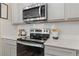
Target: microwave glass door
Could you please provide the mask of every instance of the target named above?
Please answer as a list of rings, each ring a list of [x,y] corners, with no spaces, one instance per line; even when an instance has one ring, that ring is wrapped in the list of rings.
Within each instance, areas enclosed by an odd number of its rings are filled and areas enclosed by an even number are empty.
[[[40,17],[39,12],[39,7],[35,7],[33,8],[24,10],[23,13],[23,18],[26,19],[35,18]]]

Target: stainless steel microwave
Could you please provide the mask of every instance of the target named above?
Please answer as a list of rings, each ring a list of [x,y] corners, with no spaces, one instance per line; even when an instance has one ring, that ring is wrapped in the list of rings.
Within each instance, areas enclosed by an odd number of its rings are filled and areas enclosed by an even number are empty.
[[[33,4],[23,9],[23,20],[27,22],[30,21],[46,21],[47,19],[47,4],[41,3],[37,3],[39,4]]]

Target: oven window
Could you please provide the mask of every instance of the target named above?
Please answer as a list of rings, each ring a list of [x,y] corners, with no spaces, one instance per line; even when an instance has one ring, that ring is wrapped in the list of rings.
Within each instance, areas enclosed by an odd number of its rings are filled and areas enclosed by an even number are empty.
[[[17,43],[17,56],[44,56],[44,48],[42,48],[31,46],[21,44]]]

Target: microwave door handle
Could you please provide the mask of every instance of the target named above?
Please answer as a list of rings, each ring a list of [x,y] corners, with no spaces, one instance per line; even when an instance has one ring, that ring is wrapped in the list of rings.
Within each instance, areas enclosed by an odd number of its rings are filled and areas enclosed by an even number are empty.
[[[39,16],[41,16],[41,5],[39,8]]]

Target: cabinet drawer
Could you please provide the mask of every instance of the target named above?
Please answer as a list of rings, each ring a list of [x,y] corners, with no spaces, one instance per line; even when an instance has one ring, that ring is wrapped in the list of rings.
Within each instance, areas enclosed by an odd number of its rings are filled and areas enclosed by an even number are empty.
[[[47,54],[59,56],[76,56],[76,51],[74,50],[67,49],[59,48],[55,47],[45,46],[45,54]]]

